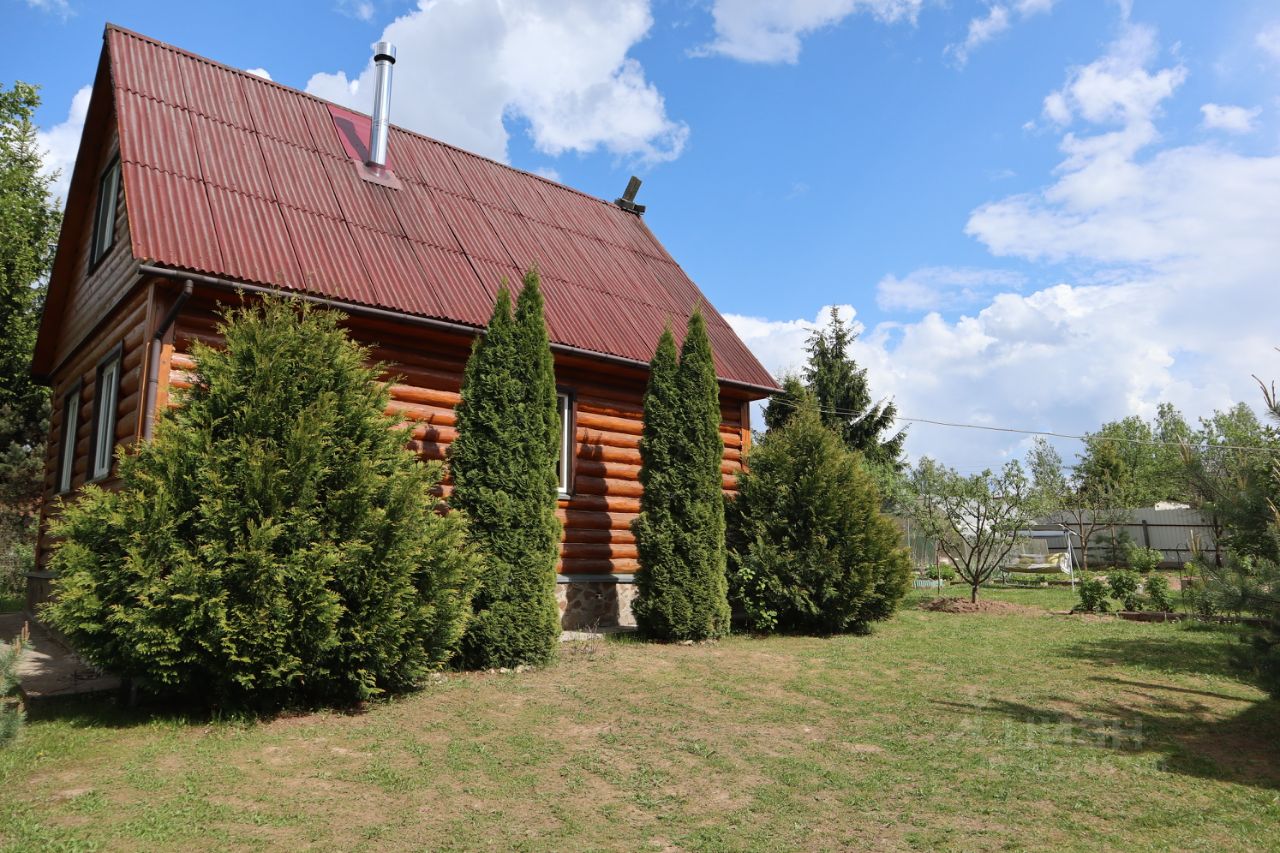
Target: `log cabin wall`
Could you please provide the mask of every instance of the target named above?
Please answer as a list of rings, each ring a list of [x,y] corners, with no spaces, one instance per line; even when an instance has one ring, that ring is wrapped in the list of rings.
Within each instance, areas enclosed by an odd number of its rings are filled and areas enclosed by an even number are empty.
[[[637,552],[630,526],[640,510],[639,441],[643,429],[642,400],[647,371],[589,358],[556,354],[557,389],[570,396],[573,438],[569,496],[559,499],[558,515],[565,529],[557,572],[565,628],[628,623]],[[352,316],[345,323],[353,338],[370,347],[373,358],[389,366],[391,402],[387,411],[412,424],[411,446],[424,460],[444,460],[456,433],[454,411],[473,338],[432,329]],[[196,340],[217,347],[217,295],[198,289],[184,308],[161,352],[159,405],[173,405],[170,389],[190,388],[195,364],[190,354]],[[721,435],[726,445],[721,470],[725,492],[734,493],[744,448],[749,444],[748,401],[723,388]],[[164,313],[166,296],[157,297],[156,314]],[[452,487],[446,479],[440,493],[446,498]]]
[[[58,498],[71,498],[87,482],[91,481],[89,463],[96,413],[98,366],[119,346],[121,355],[113,448],[130,444],[140,438],[143,421],[148,332],[154,322],[153,287],[141,286],[127,294],[100,323],[88,330],[88,337],[54,372],[51,383],[51,414],[46,453],[44,488],[36,570],[29,578],[27,594],[27,611],[34,614],[39,605],[48,599],[50,575],[46,568],[50,541],[46,524],[57,511]],[[67,416],[69,402],[77,412],[70,491],[63,493],[58,491],[64,422]],[[117,486],[116,471],[114,463],[108,476],[92,481],[106,488]]]

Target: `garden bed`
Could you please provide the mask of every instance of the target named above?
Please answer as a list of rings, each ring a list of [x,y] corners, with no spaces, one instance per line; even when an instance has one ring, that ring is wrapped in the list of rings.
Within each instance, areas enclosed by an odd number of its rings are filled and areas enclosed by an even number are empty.
[[[972,602],[965,598],[955,597],[941,597],[922,603],[921,609],[932,612],[968,614],[974,613],[993,614],[1013,614],[1028,615],[1045,613],[1043,609],[998,600],[980,599],[976,602]]]
[[[1118,611],[1114,614],[1122,619],[1138,622],[1168,622],[1197,621],[1216,624],[1238,624],[1256,627],[1272,627],[1272,622],[1266,618],[1224,615],[1206,616],[1193,613],[1165,611]]]

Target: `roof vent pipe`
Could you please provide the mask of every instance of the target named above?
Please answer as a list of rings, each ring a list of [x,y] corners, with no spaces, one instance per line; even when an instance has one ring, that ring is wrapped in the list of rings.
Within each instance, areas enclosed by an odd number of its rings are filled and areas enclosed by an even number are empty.
[[[380,171],[386,166],[393,64],[396,62],[396,47],[390,43],[383,41],[374,44],[375,82],[375,93],[371,124],[368,165]]]

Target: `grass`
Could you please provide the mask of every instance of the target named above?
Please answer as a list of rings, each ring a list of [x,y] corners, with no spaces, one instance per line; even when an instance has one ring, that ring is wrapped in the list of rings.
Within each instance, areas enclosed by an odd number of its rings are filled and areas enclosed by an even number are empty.
[[[97,700],[39,708],[17,743],[0,753],[0,847],[13,850],[198,849],[792,850],[797,849],[1277,849],[1280,839],[1280,707],[1224,666],[1231,631],[1047,614],[1063,607],[1059,590],[991,590],[990,597],[1027,605],[1027,610],[1004,615],[928,613],[909,605],[894,619],[864,638],[738,637],[707,646],[657,646],[628,641],[574,644],[548,669],[523,673],[447,675],[419,693],[356,714],[320,713],[261,722],[192,720],[174,714],[129,712]]]
[[[0,593],[0,613],[5,613],[18,611],[22,609],[24,604],[23,598],[15,594]]]

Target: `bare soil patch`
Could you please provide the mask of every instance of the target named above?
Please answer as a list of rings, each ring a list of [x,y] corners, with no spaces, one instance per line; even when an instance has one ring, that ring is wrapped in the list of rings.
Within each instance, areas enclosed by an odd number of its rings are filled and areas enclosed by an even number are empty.
[[[921,609],[932,612],[967,614],[975,613],[1009,615],[1013,614],[1024,615],[1039,614],[1044,613],[1043,609],[996,600],[981,600],[974,602],[954,597],[942,597],[921,604]]]

